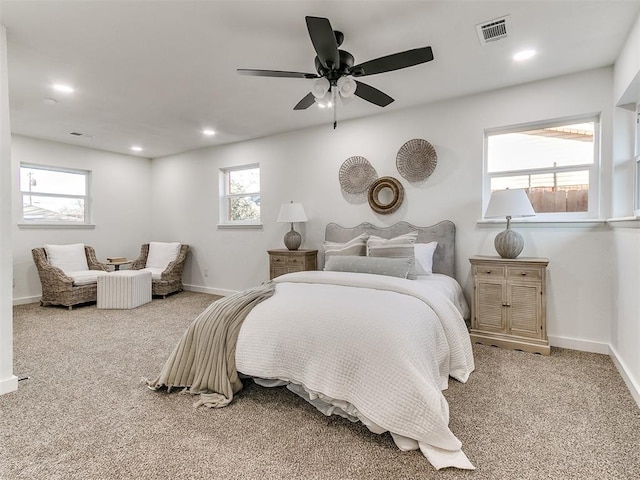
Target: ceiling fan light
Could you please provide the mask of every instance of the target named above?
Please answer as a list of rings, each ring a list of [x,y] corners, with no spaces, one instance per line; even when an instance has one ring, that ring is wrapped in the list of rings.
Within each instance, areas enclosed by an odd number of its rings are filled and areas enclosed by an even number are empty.
[[[330,88],[330,81],[326,78],[322,77],[314,81],[312,91],[312,93],[316,99],[322,98],[326,95]]]
[[[339,98],[342,105],[345,106],[349,104],[356,98],[354,94],[354,96],[345,97],[341,95],[339,95]]]
[[[348,77],[340,77],[337,82],[338,91],[343,98],[348,98],[352,97],[355,93],[357,86],[356,82],[352,78]]]
[[[317,103],[318,107],[322,109],[331,108],[333,105],[333,96],[331,91],[327,91],[324,96],[320,97],[321,98],[316,97],[315,102]]]

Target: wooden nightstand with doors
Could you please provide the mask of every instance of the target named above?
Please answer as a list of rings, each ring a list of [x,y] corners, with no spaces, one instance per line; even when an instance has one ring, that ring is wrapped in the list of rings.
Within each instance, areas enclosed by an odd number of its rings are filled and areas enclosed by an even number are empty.
[[[289,273],[301,271],[313,270],[317,270],[317,256],[318,250],[308,250],[302,249],[296,250],[278,249],[268,250],[269,258],[270,279]]]
[[[549,262],[547,258],[525,258],[507,259],[489,256],[475,256],[470,259],[472,267],[473,291],[471,326],[470,336],[472,343],[478,343],[548,355],[550,351],[546,328],[546,268]]]

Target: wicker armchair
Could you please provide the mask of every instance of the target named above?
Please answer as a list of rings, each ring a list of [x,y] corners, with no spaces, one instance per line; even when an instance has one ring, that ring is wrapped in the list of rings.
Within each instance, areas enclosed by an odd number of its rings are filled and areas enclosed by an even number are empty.
[[[183,268],[189,249],[189,245],[181,244],[177,257],[174,261],[170,262],[162,273],[160,279],[152,278],[152,295],[161,296],[164,298],[169,294],[183,290],[182,278]],[[146,268],[149,251],[149,244],[147,243],[142,245],[140,255],[132,264],[131,269],[140,270]]]
[[[71,310],[74,305],[91,302],[96,302],[97,298],[97,282],[83,285],[74,285],[74,280],[65,274],[63,270],[50,264],[47,258],[47,254],[45,248],[33,248],[32,255],[38,271],[42,288],[42,296],[40,302],[40,306],[55,305],[61,305],[66,306]],[[84,246],[88,266],[90,270],[109,271],[108,266],[98,261],[93,247],[88,246]]]

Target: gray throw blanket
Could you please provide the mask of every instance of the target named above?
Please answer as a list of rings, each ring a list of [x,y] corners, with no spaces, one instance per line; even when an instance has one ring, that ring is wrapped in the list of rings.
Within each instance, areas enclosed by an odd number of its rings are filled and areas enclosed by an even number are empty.
[[[234,394],[241,390],[242,386],[236,368],[235,355],[238,336],[242,323],[253,307],[274,294],[275,290],[275,283],[270,281],[264,284],[215,301],[200,314],[190,325],[167,360],[160,374],[154,381],[145,381],[149,387],[156,390],[166,386],[168,392],[173,388],[184,388],[187,393],[200,395],[200,400],[195,403],[196,407],[202,405],[212,408],[224,407],[230,403]]]

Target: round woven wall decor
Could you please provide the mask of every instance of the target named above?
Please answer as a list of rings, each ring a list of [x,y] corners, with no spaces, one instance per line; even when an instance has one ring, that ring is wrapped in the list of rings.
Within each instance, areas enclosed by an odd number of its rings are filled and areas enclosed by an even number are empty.
[[[340,168],[339,173],[339,180],[342,190],[350,194],[361,194],[367,191],[368,187],[377,179],[377,172],[367,159],[361,156],[352,156],[345,161]]]
[[[396,164],[399,174],[410,182],[419,182],[425,180],[432,174],[436,167],[437,163],[437,155],[434,147],[428,141],[421,139],[413,139],[406,142],[398,151],[396,160]]]
[[[376,212],[382,214],[390,214],[397,210],[402,204],[404,197],[404,189],[401,183],[396,179],[392,177],[381,177],[370,186],[368,193],[368,200],[371,208]],[[385,203],[380,199],[380,195],[383,189],[387,188],[390,189],[392,194],[392,198],[390,202]]]

